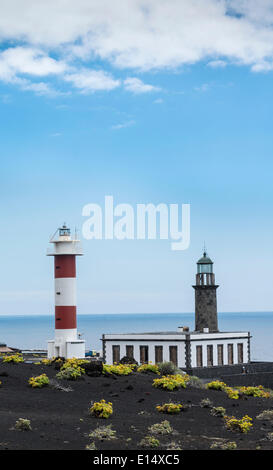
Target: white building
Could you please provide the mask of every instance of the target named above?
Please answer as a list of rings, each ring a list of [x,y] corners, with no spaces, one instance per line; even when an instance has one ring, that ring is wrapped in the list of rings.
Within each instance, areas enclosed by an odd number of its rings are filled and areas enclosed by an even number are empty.
[[[250,359],[250,332],[218,332],[216,292],[217,287],[212,267],[213,263],[205,254],[197,263],[198,268],[196,276],[195,295],[195,331],[189,331],[189,327],[178,327],[177,331],[118,334],[106,334],[102,335],[104,361],[109,364],[119,361],[124,356],[132,357],[139,363],[157,363],[171,361],[179,367],[188,369],[196,367],[206,367],[248,363]]]

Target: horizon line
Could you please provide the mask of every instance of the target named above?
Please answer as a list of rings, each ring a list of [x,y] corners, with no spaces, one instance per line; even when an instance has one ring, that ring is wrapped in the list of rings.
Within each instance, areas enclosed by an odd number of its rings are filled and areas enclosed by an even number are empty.
[[[142,312],[129,313],[106,312],[102,313],[77,313],[77,316],[100,315],[195,315],[195,312]],[[31,313],[27,314],[23,313],[0,313],[0,317],[17,316],[23,316],[27,317],[32,316],[50,316],[54,317],[54,313]],[[273,313],[273,310],[259,310],[249,311],[226,311],[218,312],[218,315],[233,314],[242,314],[263,313]]]

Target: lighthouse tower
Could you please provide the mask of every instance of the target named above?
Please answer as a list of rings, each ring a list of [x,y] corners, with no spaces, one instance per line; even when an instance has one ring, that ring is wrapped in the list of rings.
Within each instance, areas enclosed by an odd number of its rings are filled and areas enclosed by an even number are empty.
[[[70,229],[65,225],[58,229],[50,241],[54,246],[47,251],[47,256],[54,256],[55,295],[55,339],[48,342],[48,358],[56,357],[75,358],[85,358],[85,341],[78,338],[77,329],[76,304],[76,256],[83,255],[79,240],[71,237]],[[55,237],[57,233],[57,231],[59,236]]]
[[[213,262],[207,255],[206,251],[203,252],[203,257],[198,260],[197,264],[196,285],[192,287],[195,289],[195,331],[204,331],[204,329],[208,332],[218,332],[217,303],[216,291],[219,286],[215,284],[215,276],[213,272]]]

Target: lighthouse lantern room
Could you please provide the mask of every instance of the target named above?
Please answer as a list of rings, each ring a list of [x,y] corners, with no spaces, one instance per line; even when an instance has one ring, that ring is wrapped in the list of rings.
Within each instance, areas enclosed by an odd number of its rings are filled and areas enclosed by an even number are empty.
[[[55,339],[48,341],[48,358],[58,357],[73,358],[85,358],[85,341],[78,338],[77,327],[76,296],[76,256],[80,256],[83,254],[80,242],[76,236],[72,239],[70,230],[65,224],[56,231],[50,241],[53,245],[47,252],[47,256],[54,256],[55,297]]]

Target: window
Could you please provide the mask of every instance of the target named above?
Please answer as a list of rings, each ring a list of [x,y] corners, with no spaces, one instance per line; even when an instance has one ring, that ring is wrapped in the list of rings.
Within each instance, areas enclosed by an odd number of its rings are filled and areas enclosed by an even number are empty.
[[[161,346],[155,346],[155,363],[159,363],[163,362],[163,347]]]
[[[148,346],[140,346],[140,363],[148,363]]]
[[[169,353],[170,361],[174,363],[177,367],[177,346],[169,346]]]
[[[120,360],[120,346],[118,345],[113,345],[112,348],[112,357],[113,363],[119,362]]]
[[[228,344],[228,364],[231,365],[234,363],[233,352],[233,344]]]
[[[213,345],[207,345],[207,366],[213,366]]]
[[[134,346],[132,345],[126,345],[126,356],[130,358],[133,358],[134,356]]]
[[[238,343],[237,345],[238,359],[238,363],[242,363],[244,362],[243,359],[243,343]]]
[[[223,345],[221,344],[219,345],[218,343],[217,348],[218,364],[219,366],[224,364],[223,357]]]
[[[202,367],[203,365],[203,361],[202,346],[196,346],[196,359],[197,367]]]

